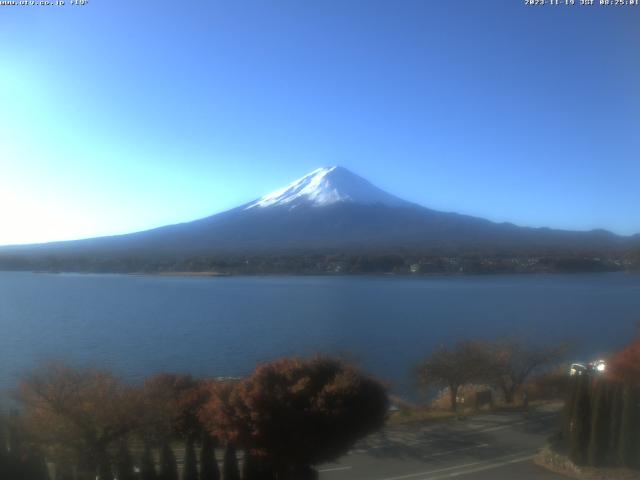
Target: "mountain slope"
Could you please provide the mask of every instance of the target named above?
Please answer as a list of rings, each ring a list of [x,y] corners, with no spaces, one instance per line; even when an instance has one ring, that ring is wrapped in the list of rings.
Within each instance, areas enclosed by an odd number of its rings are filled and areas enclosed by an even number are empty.
[[[342,252],[359,252],[375,250],[459,251],[464,250],[510,251],[535,249],[539,250],[588,251],[610,249],[626,249],[638,243],[638,238],[618,236],[602,230],[579,232],[521,227],[504,223],[500,224],[479,218],[436,211],[405,201],[381,190],[362,178],[341,167],[331,167],[318,169],[282,188],[240,207],[196,221],[126,235],[48,244],[0,248],[0,253],[19,255],[91,256],[100,258],[177,256],[230,254],[292,253],[307,251]]]

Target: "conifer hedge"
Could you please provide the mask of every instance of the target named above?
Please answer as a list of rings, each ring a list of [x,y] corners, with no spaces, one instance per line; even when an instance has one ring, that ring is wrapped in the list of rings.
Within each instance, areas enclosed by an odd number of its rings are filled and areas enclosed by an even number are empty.
[[[621,375],[614,370],[613,374],[604,376],[585,374],[573,377],[570,382],[566,403],[564,422],[564,437],[569,457],[575,464],[597,467],[615,467],[640,468],[640,382],[635,376]]]

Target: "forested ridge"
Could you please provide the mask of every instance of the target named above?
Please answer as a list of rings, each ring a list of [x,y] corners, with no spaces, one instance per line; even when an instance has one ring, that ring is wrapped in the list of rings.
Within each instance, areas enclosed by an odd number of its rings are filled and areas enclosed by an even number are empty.
[[[83,256],[23,256],[18,254],[0,255],[0,270],[11,271],[113,273],[205,273],[229,275],[274,274],[371,274],[379,273],[402,274],[481,274],[634,271],[640,270],[640,251],[604,253],[592,252],[562,252],[498,253],[476,252],[437,253],[378,251],[363,253],[320,253],[316,252],[244,254],[198,256],[171,256],[149,257],[139,255],[111,257]]]

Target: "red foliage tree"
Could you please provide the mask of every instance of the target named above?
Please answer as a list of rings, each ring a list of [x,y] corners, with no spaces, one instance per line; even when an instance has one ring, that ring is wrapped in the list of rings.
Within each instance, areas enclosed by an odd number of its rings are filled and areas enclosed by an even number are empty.
[[[607,370],[610,377],[615,380],[636,385],[640,385],[640,338],[613,356],[609,363]]]
[[[239,382],[232,380],[219,381],[209,380],[203,384],[203,388],[207,393],[208,397],[207,401],[198,412],[198,416],[201,423],[212,437],[218,439],[231,443],[237,443],[240,432],[236,411],[238,400],[236,395],[234,395],[234,390]]]
[[[422,385],[426,387],[434,386],[448,389],[451,408],[455,413],[457,409],[458,391],[467,384],[483,382],[488,380],[494,372],[494,362],[491,356],[491,348],[488,343],[477,341],[462,341],[452,346],[442,345],[435,349],[423,363],[418,366],[417,375]]]
[[[317,358],[312,360],[286,359],[259,366],[250,378],[237,384],[220,384],[213,386],[211,400],[202,411],[201,417],[213,434],[238,443],[248,449],[282,478],[296,478],[297,472],[307,471],[309,466],[334,459],[346,453],[358,439],[380,428],[384,423],[388,408],[388,399],[384,386],[340,361],[326,358]]]
[[[123,383],[110,372],[85,368],[75,368],[60,364],[44,365],[27,376],[21,383],[18,397],[23,407],[25,421],[31,436],[37,443],[46,447],[52,452],[56,461],[68,458],[94,476],[100,467],[104,470],[109,463],[109,451],[112,446],[123,440],[140,426],[140,420],[143,416],[144,406],[138,390]]]
[[[203,404],[208,400],[209,393],[202,381],[196,379],[189,375],[182,375],[162,373],[152,377],[145,381],[143,389],[147,407],[146,426],[151,437],[166,439],[176,437],[191,439],[202,433],[202,427],[198,417],[198,413]]]

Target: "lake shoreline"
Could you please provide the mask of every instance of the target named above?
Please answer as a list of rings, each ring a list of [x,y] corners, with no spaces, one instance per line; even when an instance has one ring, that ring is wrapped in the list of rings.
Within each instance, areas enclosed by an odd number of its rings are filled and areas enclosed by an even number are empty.
[[[382,277],[413,278],[434,278],[443,277],[447,278],[470,277],[474,278],[483,277],[510,276],[514,277],[536,275],[578,275],[611,274],[616,273],[634,276],[640,275],[640,271],[632,270],[596,270],[574,271],[560,271],[556,270],[544,271],[482,272],[431,272],[425,273],[385,272],[260,272],[250,273],[246,272],[240,273],[208,271],[126,272],[73,271],[34,270],[0,270],[0,273],[20,273],[54,275],[114,275],[160,277],[215,278],[227,278],[232,277],[243,278],[266,277],[347,277]]]

